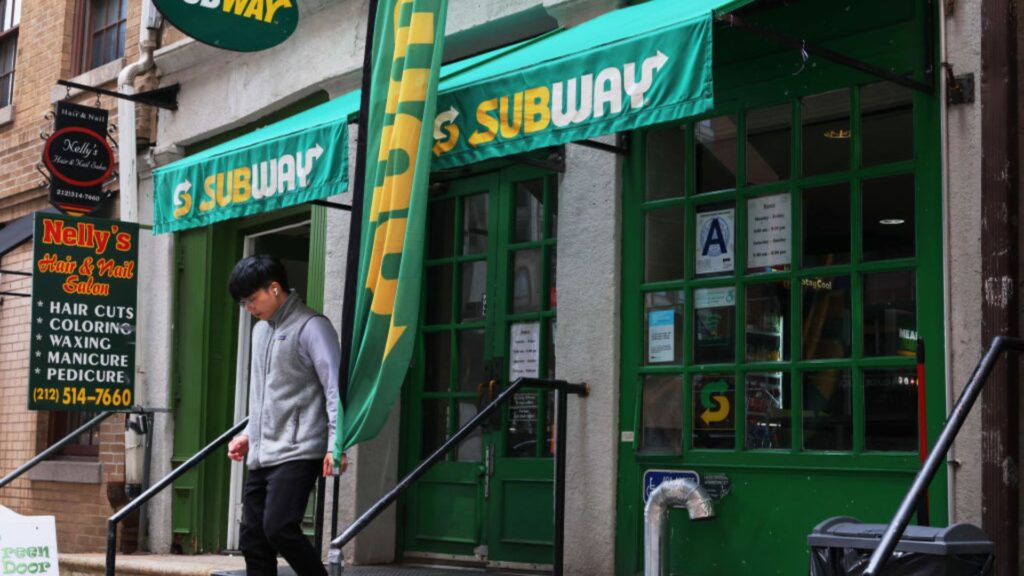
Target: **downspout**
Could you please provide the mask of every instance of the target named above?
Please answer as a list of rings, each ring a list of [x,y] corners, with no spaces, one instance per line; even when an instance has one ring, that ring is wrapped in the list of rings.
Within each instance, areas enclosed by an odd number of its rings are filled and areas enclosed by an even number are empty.
[[[120,98],[118,102],[119,144],[118,154],[120,201],[120,220],[130,222],[138,222],[138,180],[136,138],[136,104],[131,100]],[[130,95],[135,93],[134,82],[136,78],[154,68],[154,52],[158,44],[158,35],[163,17],[156,11],[151,0],[143,0],[140,28],[139,59],[121,70],[118,77],[118,92]]]
[[[704,488],[686,479],[677,479],[661,483],[652,493],[644,509],[644,576],[665,576],[668,572],[664,556],[668,546],[667,525],[670,511],[676,507],[685,507],[691,520],[695,521],[712,519],[715,515],[713,503]]]

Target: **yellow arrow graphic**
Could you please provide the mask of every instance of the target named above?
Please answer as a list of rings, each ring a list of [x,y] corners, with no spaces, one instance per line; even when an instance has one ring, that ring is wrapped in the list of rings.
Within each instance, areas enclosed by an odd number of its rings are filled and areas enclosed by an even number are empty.
[[[711,397],[718,403],[718,408],[713,411],[709,409],[705,410],[701,415],[701,420],[707,425],[724,421],[729,415],[731,406],[728,397],[723,395],[715,395]]]

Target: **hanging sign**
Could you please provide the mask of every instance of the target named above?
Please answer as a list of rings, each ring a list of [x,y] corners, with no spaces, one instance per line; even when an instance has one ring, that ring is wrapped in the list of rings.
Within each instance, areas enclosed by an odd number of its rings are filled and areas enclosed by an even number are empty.
[[[790,202],[788,193],[749,199],[747,204],[748,210],[747,265],[749,269],[769,268],[791,264],[790,246],[791,232],[791,221]]]
[[[153,0],[156,7],[173,25],[189,36],[201,42],[224,49],[243,52],[253,52],[273,47],[283,42],[296,30],[299,16],[296,0]]]
[[[696,271],[697,275],[730,272],[734,269],[734,209],[729,209],[696,214],[696,228],[697,236]]]
[[[57,538],[56,540],[55,516],[22,516],[0,504],[0,571],[2,575],[22,575],[27,574],[45,576],[59,576]]]
[[[91,213],[103,199],[102,187],[113,171],[114,154],[106,138],[108,115],[106,110],[59,101],[56,106],[53,134],[46,141],[43,154],[43,161],[51,175],[49,202],[64,213],[79,215]]]
[[[136,344],[138,224],[69,216],[36,212],[34,234],[34,261],[31,315],[32,330],[29,367],[29,410],[80,410],[100,411],[132,406]]]

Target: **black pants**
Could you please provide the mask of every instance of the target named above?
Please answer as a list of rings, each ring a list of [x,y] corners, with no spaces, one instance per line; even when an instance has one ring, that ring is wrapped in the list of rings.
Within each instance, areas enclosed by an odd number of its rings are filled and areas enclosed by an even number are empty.
[[[282,555],[298,576],[326,576],[326,571],[315,548],[301,531],[301,523],[310,493],[322,468],[322,460],[305,460],[284,463],[276,466],[249,471],[244,491],[243,514],[240,537],[240,545],[246,561],[246,572],[248,576],[277,576],[277,553]]]

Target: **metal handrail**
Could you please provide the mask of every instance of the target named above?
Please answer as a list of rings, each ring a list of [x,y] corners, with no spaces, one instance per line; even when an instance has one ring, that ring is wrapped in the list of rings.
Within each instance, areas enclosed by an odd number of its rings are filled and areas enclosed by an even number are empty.
[[[970,380],[954,406],[933,450],[916,476],[909,490],[883,535],[880,543],[871,556],[864,576],[876,576],[890,557],[909,523],[909,519],[945,457],[985,384],[1000,354],[1006,349],[1024,353],[1024,339],[998,336],[992,342],[976,368]]]
[[[563,564],[565,463],[566,441],[567,398],[570,393],[583,397],[588,396],[589,390],[587,384],[575,384],[564,381],[533,378],[519,378],[506,388],[443,444],[417,466],[348,527],[342,534],[332,541],[328,555],[331,576],[340,576],[343,569],[341,563],[341,548],[360,532],[402,494],[407,489],[475,429],[483,423],[522,387],[553,390],[557,392],[555,471],[554,485],[555,499],[555,530],[553,546],[553,576],[561,576]]]
[[[105,572],[106,576],[115,576],[117,533],[116,529],[119,522],[150,500],[154,496],[178,478],[189,471],[222,445],[227,442],[247,426],[249,418],[246,417],[180,465],[108,519],[107,547]]]
[[[72,441],[80,434],[92,429],[112,415],[119,412],[109,411],[111,412],[102,412],[48,448],[7,475],[0,479],[0,489],[13,481],[26,472],[47,459]]]

